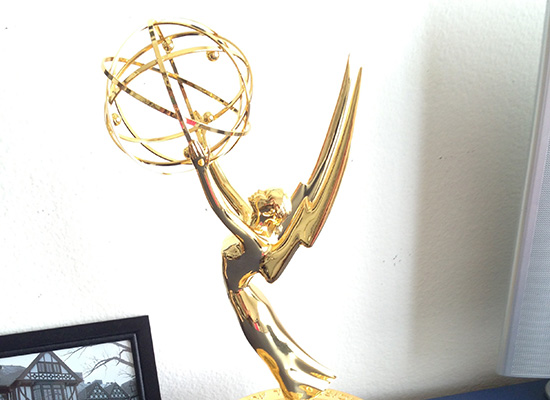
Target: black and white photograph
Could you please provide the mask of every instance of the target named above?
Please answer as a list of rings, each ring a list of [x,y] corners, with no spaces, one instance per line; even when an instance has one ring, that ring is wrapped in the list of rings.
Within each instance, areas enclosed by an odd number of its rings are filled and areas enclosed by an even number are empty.
[[[154,361],[147,317],[134,318],[30,332],[0,337],[0,400],[140,400],[160,398],[158,394],[158,381]],[[65,340],[66,346],[58,342]]]

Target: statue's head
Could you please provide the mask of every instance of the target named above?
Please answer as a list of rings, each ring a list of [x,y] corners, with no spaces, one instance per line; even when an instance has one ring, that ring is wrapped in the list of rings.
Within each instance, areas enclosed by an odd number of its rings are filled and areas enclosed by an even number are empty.
[[[282,223],[290,213],[292,206],[291,202],[289,198],[282,189],[275,189],[259,190],[248,199],[252,207],[252,214],[250,218],[250,226],[258,234],[267,238],[279,233],[282,227]]]

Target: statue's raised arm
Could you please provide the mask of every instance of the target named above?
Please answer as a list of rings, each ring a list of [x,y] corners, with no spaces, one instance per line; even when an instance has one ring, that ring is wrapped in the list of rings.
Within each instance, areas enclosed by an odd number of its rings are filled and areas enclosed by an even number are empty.
[[[257,236],[250,228],[243,219],[243,215],[238,210],[242,209],[242,204],[236,204],[238,194],[234,190],[228,183],[224,176],[223,182],[227,182],[227,185],[222,185],[220,179],[221,170],[213,163],[209,164],[203,148],[197,141],[190,141],[188,149],[190,158],[194,165],[198,175],[206,197],[211,208],[218,217],[235,236],[247,247],[252,246],[247,242],[258,240]],[[219,175],[213,177],[212,169]],[[227,201],[235,203],[234,205],[228,204]]]

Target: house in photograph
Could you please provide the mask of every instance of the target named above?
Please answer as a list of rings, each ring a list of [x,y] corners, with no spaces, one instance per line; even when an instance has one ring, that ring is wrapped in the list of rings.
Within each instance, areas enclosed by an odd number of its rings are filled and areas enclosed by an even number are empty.
[[[73,371],[53,352],[42,352],[27,367],[21,366],[6,366],[0,365],[0,400],[77,400],[77,387],[82,381],[82,377]]]
[[[94,381],[94,382],[87,384],[81,386],[78,391],[78,400],[130,400],[131,398],[129,394],[117,383],[110,383],[104,384],[99,380]]]
[[[138,392],[137,383],[135,379],[131,379],[121,385],[122,389],[128,394],[129,398],[129,400],[137,400],[140,398]]]
[[[108,400],[109,396],[107,392],[103,387],[102,381],[98,380],[91,383],[81,385],[78,389],[78,400],[92,400],[90,399],[99,400]]]
[[[104,387],[106,391],[109,395],[109,400],[129,400],[130,398],[129,394],[119,385],[116,383],[110,383],[104,386]]]

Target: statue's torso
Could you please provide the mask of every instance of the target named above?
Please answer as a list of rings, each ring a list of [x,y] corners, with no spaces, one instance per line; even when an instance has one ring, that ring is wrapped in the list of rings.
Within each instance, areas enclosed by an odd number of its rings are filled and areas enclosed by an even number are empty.
[[[228,290],[235,292],[242,288],[249,280],[252,276],[259,272],[260,265],[263,257],[263,253],[259,245],[250,244],[246,246],[240,241],[238,237],[234,235],[230,235],[224,240],[222,248],[223,266],[223,274]]]

